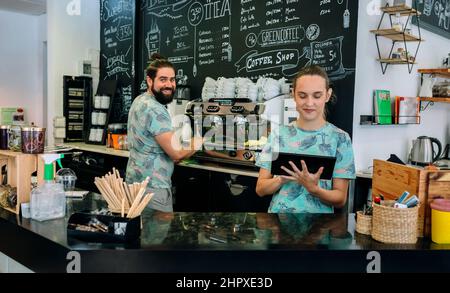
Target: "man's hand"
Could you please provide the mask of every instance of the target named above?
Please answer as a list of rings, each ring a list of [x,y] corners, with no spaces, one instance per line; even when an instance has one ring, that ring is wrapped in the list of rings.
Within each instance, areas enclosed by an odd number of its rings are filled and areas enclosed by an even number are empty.
[[[202,150],[202,146],[204,143],[204,139],[205,138],[196,136],[192,138],[191,145],[194,148],[192,149],[198,151]]]

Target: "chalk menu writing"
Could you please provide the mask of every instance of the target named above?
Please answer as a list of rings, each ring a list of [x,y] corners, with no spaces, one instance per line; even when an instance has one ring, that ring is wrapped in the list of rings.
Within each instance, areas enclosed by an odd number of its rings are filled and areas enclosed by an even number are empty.
[[[354,71],[356,31],[356,1],[336,0],[307,1],[293,0],[203,0],[165,1],[143,0],[140,7],[140,22],[143,29],[142,34],[138,39],[145,42],[139,59],[137,75],[142,82],[142,89],[145,88],[144,71],[150,56],[156,51],[169,58],[179,70],[178,74],[188,78],[188,83],[200,88],[206,76],[217,77],[221,76],[232,77],[239,76],[248,77],[254,80],[261,76],[283,77],[292,78],[298,69],[308,64],[316,64],[324,67],[334,80],[340,80]],[[345,28],[346,12],[351,20]],[[201,92],[194,89],[194,94]],[[352,20],[349,13],[353,13]]]
[[[143,0],[138,3],[139,48],[136,74],[141,92],[146,89],[145,72],[150,56],[155,52],[159,52],[173,62],[177,69],[177,80],[182,80],[192,87],[191,93],[193,98],[200,98],[202,87],[206,77],[247,77],[255,81],[260,77],[285,78],[292,79],[300,68],[314,63],[325,68],[334,84],[335,92],[339,95],[341,90],[344,101],[339,101],[330,117],[332,121],[335,114],[345,130],[352,131],[354,79],[358,1],[344,0],[320,0],[314,1],[292,0]]]
[[[114,100],[111,113],[110,122],[126,122],[128,113],[133,99],[134,68],[134,32],[135,10],[135,4],[134,0],[101,0],[101,7],[100,11],[101,23],[101,33],[100,80],[118,80],[118,92]]]
[[[417,1],[417,10],[421,12],[420,21],[420,26],[428,30],[450,39],[450,0],[424,0],[422,1]],[[417,24],[416,18],[413,18],[414,23]]]

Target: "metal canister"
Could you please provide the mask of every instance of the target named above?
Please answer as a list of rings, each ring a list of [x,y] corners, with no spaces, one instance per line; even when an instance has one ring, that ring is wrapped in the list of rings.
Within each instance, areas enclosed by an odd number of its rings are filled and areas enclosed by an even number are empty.
[[[12,125],[9,130],[8,142],[9,148],[10,150],[20,152],[21,150],[21,126],[16,125]]]
[[[45,128],[31,127],[22,127],[21,131],[22,139],[22,146],[21,148],[23,153],[32,154],[39,154],[44,153],[45,141],[45,134],[46,130]]]
[[[0,150],[8,150],[8,139],[9,133],[8,135],[9,129],[10,127],[7,125],[1,125],[0,128]]]

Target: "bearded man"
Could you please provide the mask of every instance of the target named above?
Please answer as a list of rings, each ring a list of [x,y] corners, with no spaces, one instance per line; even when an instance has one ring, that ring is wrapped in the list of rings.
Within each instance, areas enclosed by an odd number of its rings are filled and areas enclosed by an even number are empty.
[[[126,174],[126,182],[131,183],[139,183],[150,177],[146,192],[155,194],[147,207],[156,210],[167,212],[173,212],[173,201],[171,189],[172,185],[171,179],[174,168],[174,163],[188,158],[193,155],[202,143],[201,138],[193,138],[189,149],[184,149],[177,142],[172,126],[171,118],[166,106],[172,102],[176,88],[175,68],[173,64],[158,54],[153,54],[146,72],[147,92],[136,98],[131,106],[128,119],[128,139],[130,154]]]

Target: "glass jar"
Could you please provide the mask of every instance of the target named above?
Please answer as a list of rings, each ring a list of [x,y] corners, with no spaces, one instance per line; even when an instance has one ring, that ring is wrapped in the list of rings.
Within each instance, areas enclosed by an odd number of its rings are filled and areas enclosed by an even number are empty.
[[[77,177],[75,173],[72,169],[66,168],[64,168],[59,170],[56,174],[55,179],[56,183],[59,183],[63,185],[64,189],[64,191],[73,191],[75,188]]]
[[[399,32],[403,30],[403,25],[401,21],[401,17],[400,13],[397,13],[395,17],[395,19],[393,23],[392,24],[392,28],[397,31],[399,31]]]
[[[8,138],[9,126],[5,125],[1,125],[0,128],[0,150],[8,150]]]
[[[120,137],[127,134],[127,124],[122,123],[118,123],[116,124],[110,124],[108,125],[107,136],[107,147],[111,148],[120,149],[122,148],[119,144],[119,137]],[[124,141],[122,137],[121,139],[123,140],[122,143],[123,148],[128,148],[128,140]]]
[[[45,128],[31,127],[22,127],[21,132],[22,140],[22,144],[21,148],[23,153],[32,154],[40,154],[44,153],[45,143],[45,134],[46,130]]]
[[[21,150],[21,127],[17,125],[12,125],[9,130],[9,131],[8,141],[9,149],[13,151],[20,152]]]
[[[447,80],[442,82],[436,83],[433,87],[433,97],[437,97],[444,98],[450,97],[450,81]]]
[[[118,137],[118,144],[119,150],[128,150],[128,139],[126,134],[123,134]]]

